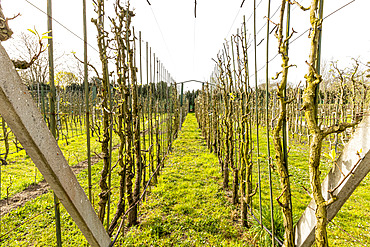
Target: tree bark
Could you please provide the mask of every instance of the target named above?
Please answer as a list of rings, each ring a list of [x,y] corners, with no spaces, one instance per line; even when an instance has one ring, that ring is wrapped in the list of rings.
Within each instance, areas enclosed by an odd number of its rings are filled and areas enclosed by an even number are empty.
[[[95,25],[97,29],[98,33],[98,43],[100,58],[102,65],[102,72],[103,76],[101,79],[102,84],[101,89],[100,95],[102,100],[103,118],[103,131],[102,147],[103,167],[101,173],[101,177],[99,183],[101,189],[101,193],[99,195],[100,200],[98,204],[99,206],[99,210],[98,214],[99,218],[102,222],[104,221],[105,209],[108,198],[110,192],[107,183],[107,178],[109,170],[109,142],[110,138],[109,134],[110,118],[109,110],[110,108],[108,103],[109,93],[109,76],[108,71],[107,48],[107,41],[105,37],[104,24],[104,1],[100,0],[97,1],[96,12],[98,15],[98,19],[92,19],[92,21]]]
[[[283,222],[285,231],[284,234],[284,246],[294,246],[294,233],[291,200],[291,192],[290,183],[286,153],[284,150],[286,144],[282,139],[281,134],[283,128],[285,127],[287,114],[287,105],[286,88],[289,65],[288,48],[288,43],[291,36],[284,36],[283,33],[284,18],[286,5],[289,4],[286,0],[282,0],[280,12],[280,20],[276,34],[279,46],[279,53],[282,58],[282,71],[278,73],[275,79],[281,74],[282,78],[277,90],[277,94],[280,102],[277,125],[273,128],[273,142],[276,154],[276,169],[279,175],[281,193],[277,200],[277,201],[281,207],[283,215]],[[282,135],[285,135],[284,131]]]

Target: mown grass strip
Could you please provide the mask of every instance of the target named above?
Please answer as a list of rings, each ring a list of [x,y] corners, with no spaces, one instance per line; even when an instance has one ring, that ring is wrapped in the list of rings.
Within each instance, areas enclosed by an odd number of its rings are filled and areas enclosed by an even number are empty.
[[[140,225],[129,230],[124,239],[121,239],[120,245],[131,246],[253,246],[252,242],[243,229],[232,220],[232,216],[235,211],[226,198],[221,185],[220,169],[217,158],[208,151],[193,114],[189,114],[184,124],[178,139],[174,143],[172,152],[166,160],[157,185],[153,188],[147,201],[141,207],[142,216]]]

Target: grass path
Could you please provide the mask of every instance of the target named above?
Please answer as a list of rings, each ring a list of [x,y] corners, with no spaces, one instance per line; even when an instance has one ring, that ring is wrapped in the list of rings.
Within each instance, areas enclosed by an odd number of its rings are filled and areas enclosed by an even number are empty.
[[[240,227],[238,222],[239,214],[238,209],[232,206],[222,189],[222,180],[217,158],[208,151],[193,114],[189,114],[178,139],[174,143],[172,152],[165,161],[165,166],[161,173],[158,185],[151,188],[151,193],[146,202],[140,206],[140,225],[129,230],[122,240],[121,236],[116,246],[256,246],[250,236],[254,236],[260,239],[259,246],[270,246],[263,231],[257,226],[252,227],[248,232]],[[0,223],[0,246],[56,246],[55,239],[55,226],[53,207],[53,194],[49,192],[34,199],[7,214],[1,216]],[[338,214],[328,227],[330,245],[345,246],[364,246],[348,235],[352,235],[366,245],[370,245],[370,226],[368,205],[370,200],[369,187],[370,177],[367,176]],[[300,187],[308,187],[306,159],[307,149],[303,144],[296,144],[292,149],[290,153],[293,195],[293,204],[296,209],[295,216],[300,216],[309,201],[309,195]],[[84,237],[64,208],[61,206],[62,226],[62,236],[63,246],[89,246]],[[99,189],[98,185],[102,163],[101,159],[96,165],[92,166],[93,192],[95,211],[97,207]],[[267,169],[266,160],[262,159],[261,163],[262,179],[262,196],[263,206],[268,208],[269,202],[267,181]],[[116,204],[118,200],[118,189],[119,179],[117,167],[112,174],[112,205]],[[82,187],[87,191],[87,170],[85,169],[76,175]],[[273,172],[274,198],[279,195],[277,175]],[[263,216],[265,224],[269,229],[269,209],[264,207]],[[276,223],[281,221],[279,208],[275,204]],[[265,138],[260,138],[261,153],[265,152]],[[116,149],[112,157],[112,163],[116,163],[118,156]],[[254,203],[256,207],[254,213],[258,216],[258,203]],[[111,209],[111,219],[116,210],[113,205]],[[323,172],[331,164],[324,164]],[[282,224],[274,226],[282,230]]]
[[[125,237],[124,246],[253,246],[245,233],[232,219],[233,212],[235,211],[226,198],[221,185],[220,169],[215,155],[209,153],[197,125],[194,114],[189,114],[184,124],[178,139],[174,143],[172,152],[165,161],[165,166],[160,175],[157,186],[153,187],[149,197],[140,210],[142,216],[140,225],[130,230]]]

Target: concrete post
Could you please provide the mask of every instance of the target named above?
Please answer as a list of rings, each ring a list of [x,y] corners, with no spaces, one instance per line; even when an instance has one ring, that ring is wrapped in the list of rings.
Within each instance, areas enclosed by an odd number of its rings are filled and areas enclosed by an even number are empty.
[[[326,200],[330,200],[330,195],[327,191],[334,189],[341,183],[345,176],[350,173],[353,168],[352,175],[348,176],[344,182],[334,191],[333,195],[337,197],[336,201],[328,207],[328,221],[332,220],[363,179],[370,172],[370,140],[369,136],[370,124],[370,116],[365,116],[361,123],[358,126],[350,141],[347,144],[337,161],[338,167],[334,166],[324,180],[322,186],[322,191],[323,195]],[[316,206],[315,202],[312,199],[308,206],[302,215],[295,228],[295,243],[297,247],[308,247],[312,245],[314,241],[314,234],[316,222],[315,212]],[[356,154],[362,149],[360,157]],[[343,172],[344,176],[342,175],[341,171]]]
[[[32,99],[2,45],[0,43],[0,113],[12,130],[28,154],[36,165],[59,199],[78,226],[91,246],[108,246],[111,241],[103,226],[99,220],[91,204],[68,164],[59,147],[55,139],[50,132],[43,118]]]

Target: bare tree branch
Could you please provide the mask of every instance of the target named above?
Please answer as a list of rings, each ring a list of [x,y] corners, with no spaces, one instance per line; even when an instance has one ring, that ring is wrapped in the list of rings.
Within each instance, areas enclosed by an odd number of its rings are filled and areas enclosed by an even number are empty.
[[[5,41],[9,39],[12,35],[13,33],[8,24],[8,21],[13,19],[20,15],[19,14],[11,18],[5,18],[5,17],[2,11],[1,4],[0,5],[0,41]]]
[[[299,6],[300,9],[304,11],[310,10],[311,6],[307,7],[307,8],[301,5],[301,4],[294,0],[288,0],[288,2],[292,5],[297,4],[295,5]]]
[[[326,128],[322,131],[323,137],[325,137],[330,134],[336,133],[340,133],[344,131],[348,128],[350,128],[356,126],[359,122],[358,118],[355,122],[349,123],[344,123],[336,124]]]
[[[99,74],[97,70],[94,66],[89,63],[87,63],[88,66],[92,68],[95,72],[98,78],[100,78]],[[80,63],[85,63],[81,60],[73,53],[74,58],[78,60]]]

